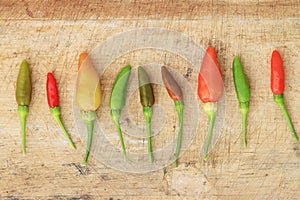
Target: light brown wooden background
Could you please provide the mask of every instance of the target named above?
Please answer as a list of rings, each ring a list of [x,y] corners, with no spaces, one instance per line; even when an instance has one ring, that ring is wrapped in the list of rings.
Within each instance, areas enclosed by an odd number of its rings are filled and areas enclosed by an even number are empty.
[[[269,60],[273,50],[278,49],[282,54],[286,69],[286,85],[285,100],[296,130],[300,131],[299,113],[300,109],[300,80],[299,56],[300,48],[300,1],[294,1],[199,1],[182,2],[178,1],[97,1],[50,1],[40,2],[36,0],[13,1],[1,0],[0,7],[0,92],[0,199],[7,199],[178,199],[300,199],[300,155],[299,144],[294,143],[282,114],[273,101],[269,87],[270,65]],[[88,166],[84,168],[80,166],[85,150],[76,131],[72,112],[73,92],[76,76],[77,59],[81,51],[90,51],[98,44],[114,34],[139,27],[161,27],[187,35],[204,48],[211,44],[216,48],[224,76],[226,91],[226,110],[225,123],[219,141],[207,162],[202,161],[199,156],[200,148],[207,130],[205,118],[196,137],[189,149],[180,159],[178,169],[171,166],[159,171],[145,174],[134,174],[122,173],[106,167],[91,157]],[[21,137],[14,92],[19,65],[24,58],[28,59],[32,69],[33,87],[33,96],[27,123],[27,154],[24,158],[21,153]],[[240,55],[251,86],[251,104],[248,123],[248,148],[243,150],[240,136],[241,128],[241,120],[232,79],[231,63],[234,55]],[[62,119],[70,132],[78,147],[76,151],[72,151],[59,134],[60,130],[50,116],[46,102],[45,91],[46,72],[54,71],[58,84],[61,99]],[[195,72],[190,79],[196,81],[197,77]],[[106,83],[112,86],[112,81],[107,78]],[[184,76],[186,68],[180,68],[181,72]]]

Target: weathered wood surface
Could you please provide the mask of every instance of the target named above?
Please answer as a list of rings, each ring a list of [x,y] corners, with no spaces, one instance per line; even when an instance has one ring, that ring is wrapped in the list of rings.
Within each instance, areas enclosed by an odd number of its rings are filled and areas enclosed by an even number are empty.
[[[269,62],[272,49],[278,49],[282,54],[286,68],[286,103],[296,130],[300,131],[299,113],[300,109],[299,79],[300,23],[299,1],[224,1],[220,2],[210,1],[171,2],[125,1],[95,2],[91,1],[46,1],[42,3],[35,1],[14,1],[2,0],[0,8],[0,71],[1,86],[0,155],[0,199],[7,199],[300,199],[300,155],[299,144],[294,143],[282,114],[273,101],[269,85],[270,68]],[[169,166],[163,170],[142,174],[132,174],[119,172],[105,166],[91,157],[88,166],[84,168],[80,166],[85,150],[76,131],[72,107],[78,54],[83,51],[91,51],[94,47],[114,34],[140,27],[161,27],[187,35],[204,48],[211,44],[216,47],[224,76],[226,91],[226,112],[224,124],[219,141],[207,162],[202,161],[199,156],[201,146],[207,130],[205,117],[199,124],[199,130],[192,144],[180,159],[178,168]],[[27,154],[24,158],[21,153],[21,144],[20,131],[14,92],[19,65],[24,58],[28,59],[32,69],[33,87],[33,96],[27,123]],[[241,140],[241,120],[232,79],[231,63],[234,55],[240,55],[251,86],[252,97],[248,123],[248,148],[243,150]],[[57,78],[61,99],[62,119],[70,132],[78,147],[75,152],[70,149],[50,115],[46,104],[45,89],[46,75],[47,71],[54,71]],[[171,62],[172,55],[166,58],[160,54],[147,57],[137,57],[137,52],[130,55],[132,66],[152,61]],[[102,82],[104,91],[109,94],[116,72],[110,72]],[[190,75],[189,79],[192,85],[196,85],[197,74],[194,70]],[[187,67],[178,66],[174,67],[184,76],[187,72]],[[109,97],[105,95],[104,102],[107,106]]]

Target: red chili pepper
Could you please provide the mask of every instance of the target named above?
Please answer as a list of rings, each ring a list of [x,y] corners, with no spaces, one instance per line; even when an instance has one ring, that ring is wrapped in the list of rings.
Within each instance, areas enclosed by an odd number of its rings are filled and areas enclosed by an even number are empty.
[[[58,91],[55,78],[54,78],[53,74],[49,72],[47,75],[47,86],[46,84],[47,90],[47,96],[48,104],[50,108],[58,107],[59,105],[59,100]]]
[[[58,91],[55,78],[54,78],[53,74],[49,72],[47,75],[47,80],[46,89],[47,95],[48,105],[50,109],[50,112],[53,117],[56,121],[62,130],[69,143],[73,149],[77,149],[76,148],[74,144],[66,130],[60,118],[60,114],[61,114],[59,106],[59,98]]]
[[[284,68],[283,61],[278,51],[274,50],[272,54],[271,63],[271,89],[273,94],[274,100],[280,108],[282,111],[287,121],[289,127],[291,131],[293,138],[296,142],[298,142],[298,138],[295,132],[294,128],[287,111],[286,107],[284,103],[283,92],[284,94]]]
[[[204,57],[203,60],[198,79],[198,95],[201,100],[203,103],[212,102],[216,102],[220,100],[223,94],[223,86],[222,75],[219,64],[217,60],[216,53],[213,47],[208,47],[208,48]]]
[[[280,95],[284,93],[284,87],[285,89],[284,80],[284,70],[283,61],[278,51],[274,50],[276,51],[273,51],[271,61],[271,89],[274,95]]]
[[[202,64],[198,78],[198,95],[203,103],[203,108],[209,118],[209,126],[207,142],[205,147],[204,156],[204,160],[207,160],[208,150],[211,140],[213,130],[216,116],[217,106],[217,102],[222,98],[224,88],[223,83],[221,71],[216,57],[216,53],[213,47],[209,47],[206,51]]]

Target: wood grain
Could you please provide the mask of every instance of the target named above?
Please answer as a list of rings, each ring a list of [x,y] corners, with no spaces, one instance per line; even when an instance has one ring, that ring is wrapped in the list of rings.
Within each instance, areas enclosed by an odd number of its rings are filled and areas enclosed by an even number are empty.
[[[42,1],[34,0],[18,1],[2,0],[1,4],[1,14],[2,18],[17,19],[67,19],[71,20],[92,19],[130,19],[134,18],[139,19],[199,19],[203,17],[222,16],[245,16],[259,18],[299,18],[299,1],[295,0],[291,1],[278,0],[276,1],[264,0],[255,2],[246,0],[240,1],[232,1],[228,0],[220,1],[211,1],[207,0],[201,1],[189,0],[191,1],[167,1],[127,0],[97,1],[89,0],[85,1],[79,0],[72,1],[62,0]]]
[[[0,67],[1,92],[0,141],[0,199],[7,199],[175,199],[299,199],[300,193],[300,145],[294,143],[282,114],[273,101],[269,86],[270,66],[270,57],[273,49],[278,49],[282,54],[286,68],[286,84],[285,101],[296,130],[300,130],[299,114],[300,110],[299,78],[300,74],[299,62],[300,40],[299,1],[192,1],[183,3],[179,1],[108,1],[49,1],[41,2],[33,0],[23,1],[14,1],[2,0],[0,10]],[[217,50],[226,88],[224,121],[220,137],[207,162],[202,161],[199,154],[207,129],[207,120],[200,106],[200,121],[197,134],[187,151],[181,156],[178,169],[170,166],[155,172],[140,174],[123,173],[110,168],[91,157],[88,166],[84,169],[81,164],[85,151],[85,145],[81,143],[73,115],[73,98],[78,56],[83,51],[91,51],[99,44],[115,34],[141,27],[160,27],[183,34],[205,49],[209,45],[213,45]],[[32,70],[33,94],[27,124],[27,144],[28,154],[23,158],[21,151],[21,142],[19,122],[14,96],[16,79],[20,63],[24,58],[28,59]],[[251,98],[248,125],[248,149],[242,149],[241,128],[241,115],[239,111],[232,78],[231,64],[234,55],[240,55],[251,87]],[[77,151],[72,151],[48,111],[45,94],[46,75],[48,71],[53,71],[57,79],[61,100],[62,119],[77,145]],[[174,56],[158,52],[150,56],[136,51],[119,59],[111,65],[116,67],[130,61],[133,66],[153,61],[171,64],[175,70],[187,78],[196,91],[197,71],[188,69],[185,61],[179,60],[176,65]],[[103,108],[107,107],[110,89],[117,71],[109,70],[102,79],[102,88],[105,94]],[[169,102],[168,96],[160,94],[164,90],[157,90],[157,95]],[[143,124],[143,118],[139,115],[135,115],[137,122]],[[175,112],[171,112],[174,116],[169,123],[176,122]],[[134,112],[140,112],[139,107],[132,106]]]

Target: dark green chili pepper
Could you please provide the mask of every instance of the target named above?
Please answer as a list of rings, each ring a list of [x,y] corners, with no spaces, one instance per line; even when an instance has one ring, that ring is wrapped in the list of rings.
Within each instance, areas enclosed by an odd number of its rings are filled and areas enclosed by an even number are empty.
[[[149,78],[147,74],[143,68],[142,67],[138,67],[138,72],[139,88],[140,98],[140,102],[143,107],[143,113],[146,119],[146,124],[148,136],[148,148],[149,162],[152,163],[153,161],[152,149],[151,130],[151,124],[152,110],[151,106],[153,105],[155,100],[154,98],[152,86],[149,80]]]
[[[16,99],[18,106],[18,112],[20,119],[21,123],[22,137],[22,151],[24,156],[26,153],[26,118],[28,114],[29,110],[29,108],[28,107],[31,101],[31,92],[32,90],[31,85],[31,81],[30,70],[28,64],[26,60],[24,60],[21,64],[17,80],[16,89]]]
[[[126,160],[128,160],[127,156],[124,142],[119,122],[121,110],[125,105],[126,96],[126,92],[128,81],[131,71],[131,66],[125,66],[121,71],[117,77],[113,86],[110,98],[111,118],[112,118],[117,129],[121,143],[121,145],[125,161]]]
[[[138,67],[138,75],[139,83],[140,101],[142,106],[145,107],[151,107],[154,103],[155,99],[154,98],[152,86],[149,80],[149,78],[147,74],[143,68],[142,67]]]
[[[164,83],[168,93],[172,100],[174,101],[176,110],[177,110],[179,123],[179,127],[177,145],[175,155],[174,154],[175,160],[175,165],[177,168],[178,164],[178,158],[181,146],[182,133],[183,117],[183,97],[181,89],[178,84],[170,73],[164,65],[161,69],[162,77]]]
[[[239,108],[242,114],[243,130],[243,144],[245,148],[247,146],[246,135],[246,127],[247,115],[249,108],[250,94],[250,90],[248,82],[243,70],[243,68],[238,56],[236,56],[233,61],[233,65],[232,66],[234,82],[236,92],[239,103]]]

